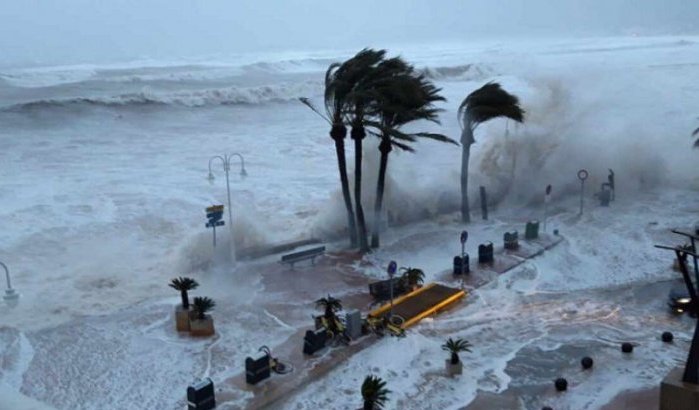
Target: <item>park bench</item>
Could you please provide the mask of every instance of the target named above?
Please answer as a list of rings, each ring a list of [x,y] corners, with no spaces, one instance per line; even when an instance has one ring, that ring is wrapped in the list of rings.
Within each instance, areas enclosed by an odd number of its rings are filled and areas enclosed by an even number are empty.
[[[321,246],[314,248],[282,255],[281,259],[281,263],[286,263],[290,264],[292,269],[295,263],[301,261],[310,259],[314,265],[314,259],[319,256],[323,255],[325,252],[325,246]]]

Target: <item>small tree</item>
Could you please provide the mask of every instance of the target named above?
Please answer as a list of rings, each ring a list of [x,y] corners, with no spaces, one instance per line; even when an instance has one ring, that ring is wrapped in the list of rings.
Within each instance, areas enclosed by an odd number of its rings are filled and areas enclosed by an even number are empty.
[[[442,346],[441,345],[442,349],[451,353],[451,364],[455,365],[459,363],[460,359],[458,354],[461,352],[471,352],[471,344],[467,341],[462,339],[458,339],[454,340],[450,338]]]
[[[195,297],[193,303],[195,311],[198,313],[198,318],[204,321],[206,313],[212,310],[215,306],[215,302],[211,299],[207,297]]]
[[[329,328],[328,330],[332,331],[333,333],[337,333],[337,323],[338,319],[335,312],[342,310],[342,305],[340,300],[329,295],[325,298],[318,299],[315,303],[317,308],[323,309],[324,313],[323,316],[325,319]]]
[[[199,284],[193,279],[186,277],[181,277],[170,280],[169,286],[181,292],[182,306],[184,310],[189,309],[188,291],[192,290],[198,287]]]
[[[386,388],[386,382],[379,377],[370,375],[365,378],[361,388],[361,392],[363,400],[363,410],[381,410],[388,399],[388,395],[392,392]]]
[[[402,279],[409,289],[415,286],[420,285],[424,283],[425,274],[421,269],[408,267],[406,268],[401,268],[404,272],[401,279]]]

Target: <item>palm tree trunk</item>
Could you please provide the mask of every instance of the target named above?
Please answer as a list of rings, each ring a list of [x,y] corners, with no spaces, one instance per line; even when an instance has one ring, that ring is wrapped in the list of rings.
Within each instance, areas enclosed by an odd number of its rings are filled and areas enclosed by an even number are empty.
[[[360,251],[364,253],[370,251],[368,241],[366,223],[361,200],[362,160],[362,141],[365,136],[365,131],[363,126],[359,125],[352,128],[351,134],[354,140],[355,152],[355,177],[354,192],[355,204],[358,227],[359,243]]]
[[[348,219],[348,225],[351,247],[357,247],[357,238],[355,218],[349,188],[349,183],[347,173],[345,153],[344,140],[346,133],[346,129],[344,125],[340,126],[332,126],[331,135],[335,143],[336,152],[344,202],[346,207]]]
[[[185,310],[189,309],[188,296],[187,292],[186,290],[182,290],[181,293],[182,306]]]
[[[363,406],[363,410],[374,410],[374,407],[373,402],[369,400],[365,400]]]
[[[453,352],[451,354],[451,364],[454,365],[458,364],[459,362],[459,357],[457,353]]]
[[[461,137],[462,153],[461,184],[461,205],[462,223],[471,223],[470,214],[470,209],[468,197],[468,174],[471,145],[475,142],[473,136],[473,132],[470,121],[466,121]]]
[[[381,218],[380,217],[382,209],[384,191],[388,157],[391,150],[391,145],[390,141],[387,137],[383,137],[379,147],[381,153],[380,164],[378,179],[374,213],[374,223],[371,241],[371,248],[379,248],[379,234]]]

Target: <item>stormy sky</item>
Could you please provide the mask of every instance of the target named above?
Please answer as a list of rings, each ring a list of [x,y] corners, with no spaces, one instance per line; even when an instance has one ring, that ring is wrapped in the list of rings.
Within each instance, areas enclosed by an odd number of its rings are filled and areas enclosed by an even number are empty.
[[[298,50],[360,47],[365,45],[382,46],[415,42],[466,42],[485,38],[560,37],[637,34],[651,35],[699,32],[699,0],[355,0],[343,2],[328,0],[1,0],[0,5],[0,65],[70,64],[122,61],[146,58],[186,58],[205,55],[244,52],[254,50]]]

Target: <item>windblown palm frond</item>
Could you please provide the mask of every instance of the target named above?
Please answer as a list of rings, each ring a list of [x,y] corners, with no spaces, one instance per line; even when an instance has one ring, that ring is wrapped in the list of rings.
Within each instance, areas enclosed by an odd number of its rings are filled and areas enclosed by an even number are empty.
[[[211,299],[207,297],[195,297],[193,302],[194,308],[198,314],[199,319],[204,319],[206,313],[212,310],[216,306],[215,302]]]
[[[367,409],[378,410],[382,409],[386,402],[391,391],[386,388],[386,382],[379,377],[375,376],[367,376],[361,386],[361,392],[364,403],[364,408]]]
[[[463,101],[458,109],[458,115],[462,127],[469,126],[476,127],[480,124],[498,117],[506,117],[518,122],[523,122],[525,111],[521,108],[518,97],[504,90],[499,83],[490,82],[468,95]]]

